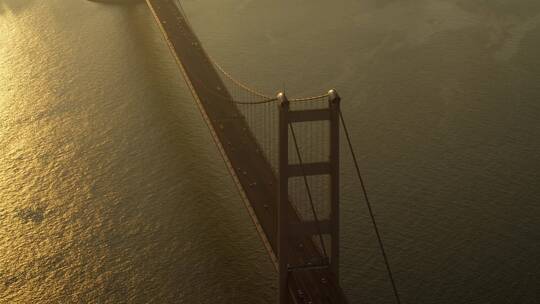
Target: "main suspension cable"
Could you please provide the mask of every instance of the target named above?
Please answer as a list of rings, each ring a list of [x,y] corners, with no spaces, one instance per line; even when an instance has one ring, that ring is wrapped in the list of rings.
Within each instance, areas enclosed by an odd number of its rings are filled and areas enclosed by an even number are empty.
[[[340,118],[348,144],[349,149],[353,159],[356,170],[357,175],[360,182],[365,201],[367,206],[376,235],[381,252],[383,257],[396,300],[397,304],[401,304],[401,300],[397,289],[393,275],[385,249],[383,243],[382,238],[377,225],[373,211],[361,173],[355,153],[352,144],[349,133],[344,120],[341,110],[339,110],[339,114]]]
[[[262,93],[257,90],[250,87],[246,84],[239,80],[238,80],[231,75],[215,60],[208,53],[207,55],[211,63],[227,78],[231,81],[238,86],[251,93],[257,96],[267,99],[273,98],[272,96]]]
[[[273,96],[263,93],[256,89],[241,81],[234,77],[221,66],[212,56],[202,49],[203,52],[206,56],[209,62],[216,67],[217,70],[223,74],[226,78],[239,87],[252,94],[259,97],[264,99],[263,101],[255,102],[235,102],[241,104],[262,104],[278,100]],[[311,101],[322,98],[327,97],[329,93],[324,93],[324,94],[313,96],[294,98],[289,99],[290,102],[296,102]],[[186,13],[180,1],[176,0],[175,3],[176,3],[181,15],[185,21],[186,25],[194,32],[194,30],[190,23]],[[200,46],[201,42],[195,34],[195,38]]]

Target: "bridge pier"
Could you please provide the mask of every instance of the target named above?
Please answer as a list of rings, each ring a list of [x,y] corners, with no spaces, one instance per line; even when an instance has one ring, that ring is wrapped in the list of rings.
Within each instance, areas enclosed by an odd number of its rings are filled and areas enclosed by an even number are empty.
[[[324,269],[331,275],[334,282],[339,282],[339,149],[339,128],[340,98],[335,90],[330,90],[328,94],[328,107],[323,109],[299,110],[291,110],[289,101],[284,93],[279,93],[277,97],[279,104],[279,134],[278,139],[279,163],[278,182],[278,236],[278,257],[279,284],[279,304],[298,304],[297,297],[311,297],[309,291],[291,290],[290,278],[295,271],[309,272]],[[329,191],[330,215],[328,219],[319,220],[315,214],[315,221],[303,221],[295,211],[289,197],[289,178],[303,176],[308,187],[307,176],[326,175],[330,177]],[[292,123],[309,122],[316,122],[318,121],[329,121],[329,131],[330,135],[328,161],[315,163],[303,163],[299,152],[299,164],[289,164],[289,130],[294,133]],[[320,256],[319,263],[314,265],[304,259],[293,258],[291,244],[296,244],[290,240],[299,237],[312,243],[312,237],[318,235],[321,239],[321,247],[325,246],[322,240],[322,235],[330,235],[331,240],[330,249],[330,257],[326,256],[326,249],[319,250],[316,246],[312,246],[315,252]],[[314,291],[328,283],[329,278],[322,275],[319,282],[313,283],[310,289]],[[325,300],[318,298],[315,303],[330,303]],[[297,214],[297,218],[291,218],[292,214]],[[337,303],[345,303],[339,299]]]

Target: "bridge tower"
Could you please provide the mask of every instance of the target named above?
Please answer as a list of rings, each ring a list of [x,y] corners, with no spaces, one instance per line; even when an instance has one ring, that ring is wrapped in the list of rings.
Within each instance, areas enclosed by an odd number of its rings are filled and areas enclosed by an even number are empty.
[[[296,272],[308,272],[324,269],[333,276],[333,282],[339,282],[339,170],[339,133],[340,98],[335,90],[329,90],[328,95],[328,103],[324,108],[293,110],[289,101],[284,93],[279,93],[277,97],[279,102],[278,169],[278,202],[277,206],[278,246],[277,255],[278,259],[279,285],[279,304],[292,304],[297,302],[291,300],[291,292],[298,292],[294,290],[290,291],[289,281],[293,278]],[[323,219],[317,218],[310,220],[294,219],[295,211],[291,212],[294,208],[289,191],[289,179],[303,177],[309,192],[308,178],[312,176],[327,176],[328,182],[326,202],[329,206],[329,216]],[[327,121],[329,140],[320,144],[327,145],[328,158],[324,161],[311,162],[303,163],[297,146],[299,164],[292,164],[289,154],[291,144],[297,140],[292,126],[299,123],[316,123],[322,121]],[[330,237],[330,243],[329,248],[323,248],[319,246],[312,246],[321,258],[318,262],[299,260],[294,256],[293,251],[297,249],[297,239],[308,239],[311,243],[317,237],[321,238],[321,246],[325,247],[322,237]],[[320,281],[324,284],[327,278],[320,277]],[[330,254],[326,255],[328,249]],[[316,213],[314,208],[312,213]]]

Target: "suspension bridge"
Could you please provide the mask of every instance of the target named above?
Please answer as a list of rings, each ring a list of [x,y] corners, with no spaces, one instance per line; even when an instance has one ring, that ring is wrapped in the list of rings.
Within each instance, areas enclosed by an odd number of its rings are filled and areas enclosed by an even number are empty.
[[[313,97],[290,99],[283,93],[272,96],[262,93],[235,79],[207,54],[189,22],[179,2],[174,0],[146,0],[167,43],[183,74],[189,88],[205,120],[268,253],[278,273],[279,304],[289,304],[348,303],[339,282],[339,152],[340,120],[344,123],[340,110],[340,98],[335,90]]]

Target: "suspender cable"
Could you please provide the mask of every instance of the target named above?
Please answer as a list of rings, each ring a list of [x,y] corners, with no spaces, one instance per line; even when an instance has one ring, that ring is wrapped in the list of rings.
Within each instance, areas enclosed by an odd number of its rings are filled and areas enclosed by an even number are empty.
[[[385,263],[388,275],[390,280],[397,303],[401,304],[400,298],[391,269],[389,262],[377,224],[374,215],[373,211],[366,189],[365,184],[360,171],[358,163],[352,144],[349,133],[347,128],[341,111],[339,111],[340,118],[346,137],[349,149],[355,165],[357,175],[360,182],[365,201],[368,209],[381,252]]]
[[[318,218],[313,202],[313,200],[309,185],[305,171],[303,166],[303,162],[301,156],[292,123],[289,123],[289,126],[293,140],[300,167],[302,172],[304,182],[307,192],[314,218],[321,245],[323,252],[324,258],[328,258],[324,241]]]

